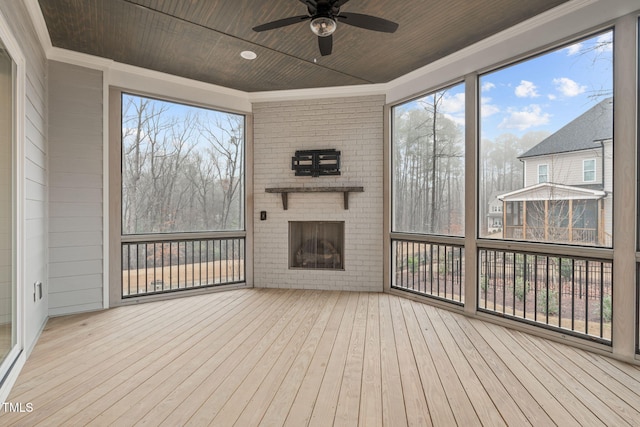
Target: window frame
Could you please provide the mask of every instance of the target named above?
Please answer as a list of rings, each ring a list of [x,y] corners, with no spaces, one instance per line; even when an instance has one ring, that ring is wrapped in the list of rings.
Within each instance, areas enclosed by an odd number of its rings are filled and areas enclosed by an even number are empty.
[[[590,158],[592,159],[583,159],[583,182],[590,183],[597,182],[597,164],[596,159]],[[587,170],[586,166],[588,162],[592,162],[593,166],[592,170]],[[593,179],[589,180],[586,179],[586,174],[588,173],[593,173]]]
[[[246,231],[247,227],[247,150],[248,128],[248,121],[246,113],[236,112],[218,108],[200,103],[183,100],[178,100],[174,98],[166,96],[152,95],[133,90],[128,90],[122,89],[119,96],[120,108],[120,121],[122,127],[122,102],[124,95],[144,98],[154,101],[170,103],[178,106],[208,110],[218,113],[227,114],[231,114],[242,117],[243,135],[243,142],[241,150],[241,182],[239,187],[242,206],[242,213],[239,219],[243,224],[236,229],[187,230],[172,232],[143,232],[125,233],[122,224],[122,217],[121,224],[122,236],[140,236],[167,235],[165,234],[208,237],[213,233],[234,233]],[[120,144],[120,168],[119,172],[121,177],[123,172],[124,156],[122,153],[122,138],[119,138]],[[120,206],[122,206],[122,183],[120,186]]]
[[[396,212],[394,206],[395,197],[394,172],[395,159],[394,152],[394,130],[395,126],[394,113],[395,108],[400,107],[406,104],[425,98],[454,87],[461,86],[463,89],[462,93],[465,93],[466,83],[465,79],[460,78],[451,81],[444,84],[419,93],[408,98],[397,102],[388,106],[389,134],[388,138],[389,142],[389,175],[390,181],[389,186],[389,209],[390,233],[400,236],[430,236],[441,242],[460,242],[464,237],[464,231],[459,235],[440,234],[432,232],[413,232],[397,230],[395,226],[396,222]],[[463,174],[462,181],[465,182],[465,177],[466,171],[464,165],[466,154],[465,152],[462,157],[462,162]],[[467,131],[463,131],[462,140],[462,147],[466,153],[465,137]],[[464,196],[462,196],[462,224],[464,229]]]
[[[249,213],[253,212],[252,189],[248,184],[253,182],[253,171],[246,166],[253,163],[253,136],[251,131],[253,118],[250,112],[233,109],[167,95],[159,95],[132,88],[112,85],[109,89],[109,105],[108,124],[109,132],[108,165],[117,165],[117,173],[110,173],[108,177],[109,185],[109,202],[110,210],[108,231],[109,249],[109,276],[114,279],[109,281],[108,292],[109,307],[134,304],[140,301],[151,301],[161,298],[177,298],[205,292],[215,292],[226,289],[253,286],[253,216]],[[173,240],[192,241],[211,239],[244,239],[244,281],[220,286],[189,289],[157,295],[151,294],[124,298],[122,292],[122,248],[124,244],[132,244],[140,242],[151,242],[166,239],[167,233],[138,234],[126,235],[122,234],[122,185],[121,181],[122,143],[121,139],[122,127],[122,106],[121,97],[123,93],[214,110],[244,116],[244,138],[243,169],[244,173],[242,185],[243,203],[243,229],[228,231],[210,231],[178,232],[170,234]]]
[[[12,116],[13,134],[11,151],[12,169],[12,198],[13,202],[12,211],[12,239],[15,245],[12,262],[15,299],[14,303],[15,337],[16,341],[4,359],[0,361],[0,378],[4,378],[0,383],[0,395],[8,396],[9,388],[26,360],[24,349],[26,341],[26,292],[25,288],[26,268],[25,258],[26,238],[26,191],[25,187],[26,177],[26,171],[25,167],[27,156],[25,145],[26,141],[26,106],[28,101],[27,88],[26,60],[22,48],[13,34],[3,14],[0,12],[0,39],[13,62],[13,95]],[[42,282],[36,282],[33,287],[42,289]]]
[[[519,55],[515,55],[508,59],[490,66],[471,71],[464,76],[468,89],[465,94],[466,114],[465,156],[466,196],[464,249],[470,254],[477,254],[479,250],[494,249],[501,251],[522,251],[545,256],[562,256],[572,258],[582,258],[599,262],[613,260],[613,246],[586,246],[553,242],[522,241],[505,239],[497,240],[481,234],[483,215],[479,201],[482,193],[481,176],[481,160],[479,154],[482,139],[480,131],[481,103],[481,85],[480,76],[569,46],[611,31],[615,38],[616,26],[621,22],[617,20],[614,24],[608,23],[582,31]],[[388,232],[390,244],[385,248],[389,261],[385,271],[385,290],[401,295],[404,291],[396,291],[394,285],[394,273],[400,265],[392,256],[395,239],[404,239],[425,242],[449,243],[454,239],[443,236],[419,235],[395,232],[392,225],[393,193],[393,165],[390,160],[385,166],[390,190],[385,198],[387,208],[387,218],[384,225]],[[465,301],[461,310],[486,319],[486,313],[480,311],[478,306],[479,272],[479,259],[470,255],[465,262]],[[385,147],[391,160],[393,153],[390,130],[393,128],[391,108],[405,101],[400,100],[386,106],[386,125],[389,126]],[[547,329],[553,334],[558,333],[565,336],[563,332],[551,326],[536,323],[537,330]],[[614,92],[620,93],[617,75],[614,71],[612,79]],[[610,349],[613,344],[605,341],[597,342],[604,349]],[[612,59],[614,69],[619,54]],[[508,321],[505,323],[516,325],[523,322]],[[448,300],[447,308],[456,309]],[[577,333],[581,343],[585,337]],[[506,212],[512,209],[507,202]],[[614,117],[615,126],[620,122]],[[616,44],[613,50],[620,51]],[[528,173],[524,164],[524,174]],[[424,298],[422,294],[416,298]]]
[[[549,164],[545,163],[546,164],[538,164],[537,171],[537,184],[549,182]],[[541,174],[541,169],[543,166],[545,170],[544,174]],[[542,176],[544,176],[544,180],[540,180]]]

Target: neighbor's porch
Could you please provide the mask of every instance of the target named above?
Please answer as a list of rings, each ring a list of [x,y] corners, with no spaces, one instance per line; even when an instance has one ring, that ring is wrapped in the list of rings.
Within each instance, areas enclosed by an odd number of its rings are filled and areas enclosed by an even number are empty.
[[[51,319],[11,393],[9,402],[32,402],[34,411],[1,415],[2,425],[84,425],[181,424],[250,425],[447,425],[629,425],[640,417],[640,368],[616,360],[389,294],[328,291],[241,289]]]
[[[497,197],[503,202],[503,238],[512,239],[601,246],[611,246],[611,232],[605,228],[605,219],[604,198],[608,195],[604,191],[550,183],[541,183],[536,185],[517,190]]]

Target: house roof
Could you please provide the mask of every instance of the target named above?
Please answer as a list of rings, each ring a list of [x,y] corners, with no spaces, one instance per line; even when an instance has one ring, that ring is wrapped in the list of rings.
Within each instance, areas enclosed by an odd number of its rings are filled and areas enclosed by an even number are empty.
[[[603,140],[612,139],[613,135],[613,98],[611,97],[603,100],[569,123],[518,157],[520,159],[538,156],[591,149],[599,147],[596,144]]]
[[[587,188],[545,182],[517,190],[498,196],[498,199],[508,202],[546,200],[573,200],[600,199],[606,197],[606,192],[598,190],[587,189]]]

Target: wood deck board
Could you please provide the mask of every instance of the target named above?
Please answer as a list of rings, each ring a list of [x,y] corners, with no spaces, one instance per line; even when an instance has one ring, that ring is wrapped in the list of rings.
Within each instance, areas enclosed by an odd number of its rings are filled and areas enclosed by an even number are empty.
[[[388,295],[383,295],[378,298],[379,302],[380,315],[380,342],[382,385],[382,425],[387,426],[407,426],[407,422],[399,363],[396,340],[391,313],[391,309]]]
[[[107,408],[93,421],[98,425],[117,425],[116,420],[125,414],[128,421],[137,421],[146,414],[147,402],[155,401],[162,396],[167,396],[178,386],[186,380],[188,376],[199,369],[211,358],[218,356],[228,342],[231,347],[233,339],[258,327],[254,319],[272,306],[274,299],[263,299],[259,301],[250,301],[234,312],[227,313],[225,321],[215,328],[224,328],[222,334],[214,334],[215,329],[203,336],[194,337],[192,347],[177,357],[168,368],[155,373],[149,380],[142,383],[128,394]]]
[[[145,357],[139,357],[140,353],[132,353],[133,358],[138,356],[135,361],[124,368],[117,368],[103,373],[99,387],[95,387],[95,382],[83,384],[75,389],[75,399],[63,409],[53,413],[47,421],[47,425],[62,422],[68,425],[83,425],[93,420],[96,416],[116,403],[124,396],[128,396],[136,387],[148,381],[157,373],[164,373],[178,367],[174,362],[186,351],[191,349],[194,344],[202,339],[209,329],[216,328],[220,325],[219,319],[229,310],[236,308],[231,303],[209,314],[209,310],[204,307],[195,312],[202,314],[193,322],[181,323],[184,327],[177,330],[172,333],[163,332],[165,345],[159,346],[153,351],[149,352],[148,348],[139,350],[145,352]],[[84,410],[91,405],[92,411]]]
[[[438,372],[435,366],[427,344],[424,339],[421,328],[416,318],[413,302],[408,300],[401,300],[400,302],[405,319],[405,322],[410,339],[412,349],[416,362],[432,421],[434,425],[456,425],[455,417]]]
[[[434,366],[444,390],[450,407],[456,409],[452,412],[458,425],[468,426],[471,425],[479,425],[480,421],[461,381],[457,373],[457,368],[451,362],[444,348],[443,341],[453,340],[451,334],[445,329],[440,329],[440,335],[437,334],[430,318],[424,311],[424,306],[414,304],[414,309],[416,313],[416,318],[421,329],[426,344],[430,351]]]
[[[264,313],[270,313],[267,315],[261,314],[231,340],[223,343],[222,350],[208,358],[200,367],[195,370],[183,381],[172,390],[168,396],[155,406],[152,402],[145,403],[146,415],[136,424],[145,425],[159,425],[171,417],[181,417],[185,420],[194,413],[223,379],[226,372],[235,368],[243,359],[237,355],[244,355],[251,351],[271,328],[275,325],[286,310],[286,306],[296,298],[291,293],[280,293],[273,304],[264,305]],[[125,424],[128,420],[128,414],[123,413],[121,417]],[[153,399],[153,395],[148,398]]]
[[[481,333],[486,327],[486,323],[475,319],[466,319],[467,337],[472,340],[483,355],[485,361],[503,384],[508,385],[506,388],[509,394],[516,404],[525,415],[528,421],[534,425],[552,425],[553,423],[549,415],[545,412],[544,407],[535,400],[528,388],[529,384],[523,384],[511,370],[509,364],[503,360],[504,354],[504,347],[500,342],[488,341]],[[536,386],[539,384],[533,384],[530,386]]]
[[[565,425],[588,425],[592,426],[603,425],[593,414],[590,410],[588,406],[574,396],[559,379],[555,376],[553,371],[548,370],[538,359],[534,354],[538,354],[532,344],[526,340],[518,339],[520,335],[514,333],[510,334],[513,340],[503,339],[503,335],[499,333],[502,330],[494,330],[496,338],[503,340],[503,344],[507,345],[508,342],[513,357],[517,357],[520,361],[530,372],[533,377],[537,378],[540,382],[557,401],[567,413],[566,415],[560,414],[554,421],[562,420]],[[543,359],[547,357],[545,354],[540,354],[538,358]],[[569,418],[569,416],[573,416],[573,420]],[[525,351],[521,350],[523,347]]]
[[[571,372],[566,370],[565,362],[567,364],[566,358],[556,358],[552,355],[545,352],[543,347],[537,347],[537,351],[530,353],[542,364],[563,384],[565,388],[587,407],[592,413],[594,418],[602,422],[607,425],[627,425],[628,423],[621,417],[609,408],[600,398],[599,392],[603,390],[593,390],[583,384],[580,378],[576,378]],[[518,338],[523,341],[530,341],[533,345],[537,346],[536,340],[529,340],[528,336],[522,335]]]
[[[82,399],[89,399],[92,394],[86,395],[88,390],[93,393],[108,392],[108,386],[118,380],[117,375],[123,375],[127,372],[135,372],[138,366],[144,366],[142,354],[153,354],[157,351],[163,352],[170,347],[171,341],[180,337],[191,322],[196,322],[206,310],[206,300],[191,302],[192,313],[195,318],[185,317],[178,322],[172,315],[158,313],[144,330],[138,330],[138,337],[114,330],[105,335],[105,341],[112,345],[106,345],[98,342],[94,345],[89,344],[70,351],[67,355],[60,357],[57,352],[50,352],[45,347],[43,351],[49,354],[49,358],[40,363],[29,360],[25,367],[32,363],[36,372],[40,372],[42,365],[46,366],[58,364],[59,365],[38,377],[30,378],[30,370],[26,370],[28,379],[24,388],[17,384],[16,399],[39,402],[40,408],[37,414],[32,414],[29,418],[32,422],[48,417],[58,411],[60,418],[65,411],[72,414]],[[119,337],[117,346],[113,344],[113,336]],[[244,300],[244,296],[239,296],[240,303]],[[174,315],[178,316],[180,311],[175,311]],[[87,334],[83,329],[81,336]],[[228,303],[229,308],[234,306]]]
[[[465,338],[460,336],[453,328],[449,329],[442,316],[441,311],[425,304],[423,307],[431,322],[435,331],[441,338],[443,350],[455,368],[456,372],[472,403],[481,424],[492,426],[504,426],[505,422],[488,392],[485,389],[473,368],[465,356],[464,347],[459,341]]]
[[[399,298],[392,297],[390,300],[391,314],[396,344],[404,402],[407,420],[409,424],[419,426],[429,426],[433,425],[422,382],[418,369],[418,363],[411,348],[411,342],[402,310]]]
[[[574,392],[579,398],[598,410],[596,416],[608,425],[633,425],[640,417],[634,407],[628,404],[619,396],[610,391],[607,387],[614,382],[608,375],[596,372],[586,372],[569,357],[559,351],[547,342],[530,337],[524,337],[536,344],[540,351],[547,353],[547,360],[555,365],[555,374],[566,378],[565,383],[573,385]]]
[[[313,409],[309,423],[310,426],[322,426],[331,425],[334,420],[347,357],[348,348],[354,321],[356,309],[358,302],[358,294],[353,293],[348,295],[347,307],[343,316],[331,353],[327,362],[327,368],[324,373]]]
[[[0,425],[207,425],[399,425],[627,425],[640,418],[640,369],[625,363],[388,294],[288,290],[244,289],[120,308],[50,320],[7,401],[34,404],[32,413],[1,413]]]

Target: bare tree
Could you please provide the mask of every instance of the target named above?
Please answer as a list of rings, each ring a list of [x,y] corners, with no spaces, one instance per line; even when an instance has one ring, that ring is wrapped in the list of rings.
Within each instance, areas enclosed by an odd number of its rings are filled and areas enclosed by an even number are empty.
[[[126,234],[186,231],[200,231],[241,227],[243,206],[242,196],[244,128],[243,116],[221,113],[134,96],[127,96],[123,98],[122,163],[122,188],[123,230]],[[230,213],[236,207],[238,212]]]

